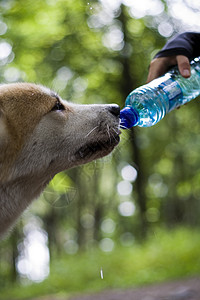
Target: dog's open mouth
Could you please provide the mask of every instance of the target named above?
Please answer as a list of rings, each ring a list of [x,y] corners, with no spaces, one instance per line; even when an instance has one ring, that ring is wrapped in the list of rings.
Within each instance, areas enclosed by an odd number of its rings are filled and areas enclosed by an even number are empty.
[[[89,158],[94,156],[94,154],[96,158],[105,156],[106,155],[110,153],[119,142],[120,141],[120,137],[117,135],[105,141],[98,140],[94,142],[90,143],[88,143],[79,148],[79,149],[80,150],[76,151],[75,156],[77,159],[85,159],[85,158],[89,159]]]

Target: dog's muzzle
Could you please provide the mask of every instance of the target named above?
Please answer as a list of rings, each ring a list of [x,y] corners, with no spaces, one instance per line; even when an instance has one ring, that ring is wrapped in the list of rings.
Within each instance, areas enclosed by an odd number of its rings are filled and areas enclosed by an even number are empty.
[[[102,126],[104,122],[100,122],[101,126],[100,127],[102,132],[99,132],[101,136],[96,135],[93,139],[92,141],[88,141],[78,149],[75,153],[76,160],[77,159],[84,159],[97,158],[102,157],[110,153],[119,142],[120,140],[119,134],[120,136],[119,124],[120,108],[119,106],[115,104],[110,104],[112,105],[107,105],[106,108],[113,116],[109,116],[109,113],[107,117],[108,118],[115,116],[114,117],[113,124],[109,124],[109,127],[106,123]]]

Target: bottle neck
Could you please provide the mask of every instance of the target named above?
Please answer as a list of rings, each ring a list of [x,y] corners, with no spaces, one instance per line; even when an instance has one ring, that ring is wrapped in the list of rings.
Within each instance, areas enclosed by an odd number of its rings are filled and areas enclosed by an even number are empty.
[[[120,113],[120,127],[123,129],[127,129],[137,125],[139,122],[139,116],[137,111],[130,106],[127,106],[121,110]]]

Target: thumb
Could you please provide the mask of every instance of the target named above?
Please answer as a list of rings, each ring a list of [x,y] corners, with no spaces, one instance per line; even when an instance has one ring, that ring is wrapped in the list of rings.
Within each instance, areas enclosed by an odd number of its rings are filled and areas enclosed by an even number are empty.
[[[190,77],[191,74],[190,65],[189,59],[185,56],[181,55],[178,55],[177,58],[177,62],[179,71],[182,76],[186,78]]]

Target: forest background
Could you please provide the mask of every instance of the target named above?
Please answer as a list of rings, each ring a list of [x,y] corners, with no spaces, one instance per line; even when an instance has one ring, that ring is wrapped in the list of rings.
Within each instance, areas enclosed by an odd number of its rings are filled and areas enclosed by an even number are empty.
[[[150,128],[136,128],[122,132],[120,144],[112,154],[105,158],[57,175],[52,181],[41,196],[25,213],[9,237],[0,243],[0,299],[27,299],[34,296],[53,293],[68,295],[78,292],[101,290],[107,288],[119,288],[186,276],[200,274],[200,260],[198,252],[200,241],[199,227],[200,223],[200,154],[200,122],[199,103],[198,99],[178,110],[172,112],[156,125]],[[96,103],[116,103],[123,107],[127,95],[135,88],[145,83],[147,76],[149,63],[157,52],[169,38],[182,31],[200,31],[200,1],[180,0],[173,1],[157,0],[122,0],[48,0],[44,1],[16,0],[0,0],[0,79],[2,83],[24,81],[40,83],[53,89],[65,99],[77,103],[89,104]]]

